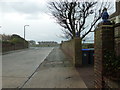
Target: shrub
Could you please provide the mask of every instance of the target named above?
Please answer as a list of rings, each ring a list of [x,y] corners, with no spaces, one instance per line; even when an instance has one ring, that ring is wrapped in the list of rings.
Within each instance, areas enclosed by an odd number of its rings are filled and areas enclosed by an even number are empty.
[[[113,51],[107,51],[104,56],[104,60],[105,58],[104,63],[104,75],[107,76],[114,77],[115,79],[115,77],[119,79],[120,79],[120,57],[116,56],[115,52]]]

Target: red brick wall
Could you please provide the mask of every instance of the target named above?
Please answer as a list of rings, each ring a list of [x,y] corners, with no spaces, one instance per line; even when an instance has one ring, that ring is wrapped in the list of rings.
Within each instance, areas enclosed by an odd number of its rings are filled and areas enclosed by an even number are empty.
[[[108,25],[100,24],[98,28],[96,29],[95,34],[95,56],[94,65],[95,79],[95,88],[102,88],[103,86],[103,75],[104,69],[103,64],[105,52],[107,49],[107,51],[111,51],[114,50],[114,30],[113,25]]]
[[[14,45],[11,43],[2,43],[2,52],[5,52],[14,50]]]
[[[24,46],[24,43],[19,43],[15,44],[7,42],[3,42],[2,45],[2,52],[6,52],[16,50],[23,49],[28,47],[28,45]]]

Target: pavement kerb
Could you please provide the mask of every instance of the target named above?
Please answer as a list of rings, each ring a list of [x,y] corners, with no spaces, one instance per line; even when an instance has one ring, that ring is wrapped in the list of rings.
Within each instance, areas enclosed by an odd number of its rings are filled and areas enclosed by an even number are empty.
[[[6,52],[2,52],[2,55],[6,55],[7,54],[19,52],[27,50],[29,50],[29,48],[26,48],[26,49],[14,50]]]
[[[21,88],[24,87],[27,82],[32,78],[38,69],[43,63],[44,61],[54,49],[54,47],[49,53],[43,60],[40,64],[36,69],[28,78],[28,79],[20,86],[16,88],[19,88],[19,90],[23,89]]]

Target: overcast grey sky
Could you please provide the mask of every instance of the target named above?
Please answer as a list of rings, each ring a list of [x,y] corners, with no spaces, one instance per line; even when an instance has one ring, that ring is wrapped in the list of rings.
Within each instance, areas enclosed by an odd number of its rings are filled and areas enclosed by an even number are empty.
[[[0,0],[0,17],[2,17],[0,21],[0,26],[2,26],[1,30],[0,31],[3,30],[0,33],[9,34],[9,35],[13,34],[17,34],[23,37],[23,29],[24,25],[31,25],[28,27],[26,27],[26,38],[27,40],[44,41],[55,41],[59,42],[64,39],[61,38],[59,37],[58,36],[63,33],[61,33],[61,28],[55,21],[52,16],[49,15],[49,11],[47,7],[47,2],[50,0]]]
[[[60,28],[61,29],[58,24],[56,24],[52,16],[49,15],[49,12],[47,8],[47,4],[46,0],[0,0],[0,9],[2,20],[0,20],[1,21],[0,24],[2,27],[2,32],[0,33],[11,34],[17,34],[23,37],[23,29],[24,25],[31,25],[28,27],[26,27],[26,39],[29,40],[42,41],[40,40],[52,41],[56,41],[60,42],[62,40],[59,36],[61,32]]]

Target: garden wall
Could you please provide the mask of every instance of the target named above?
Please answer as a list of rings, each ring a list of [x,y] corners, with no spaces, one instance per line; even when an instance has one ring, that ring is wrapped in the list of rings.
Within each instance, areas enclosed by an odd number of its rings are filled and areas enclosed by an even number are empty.
[[[8,42],[3,42],[2,45],[2,52],[6,52],[16,50],[28,48],[28,44],[27,42],[24,46],[24,43],[14,43],[16,44]]]
[[[72,60],[73,64],[74,65],[77,67],[78,67],[82,65],[82,57],[81,44],[81,39],[79,38],[75,38],[69,41],[65,41],[61,43],[61,49],[70,57],[71,57],[73,61]]]

